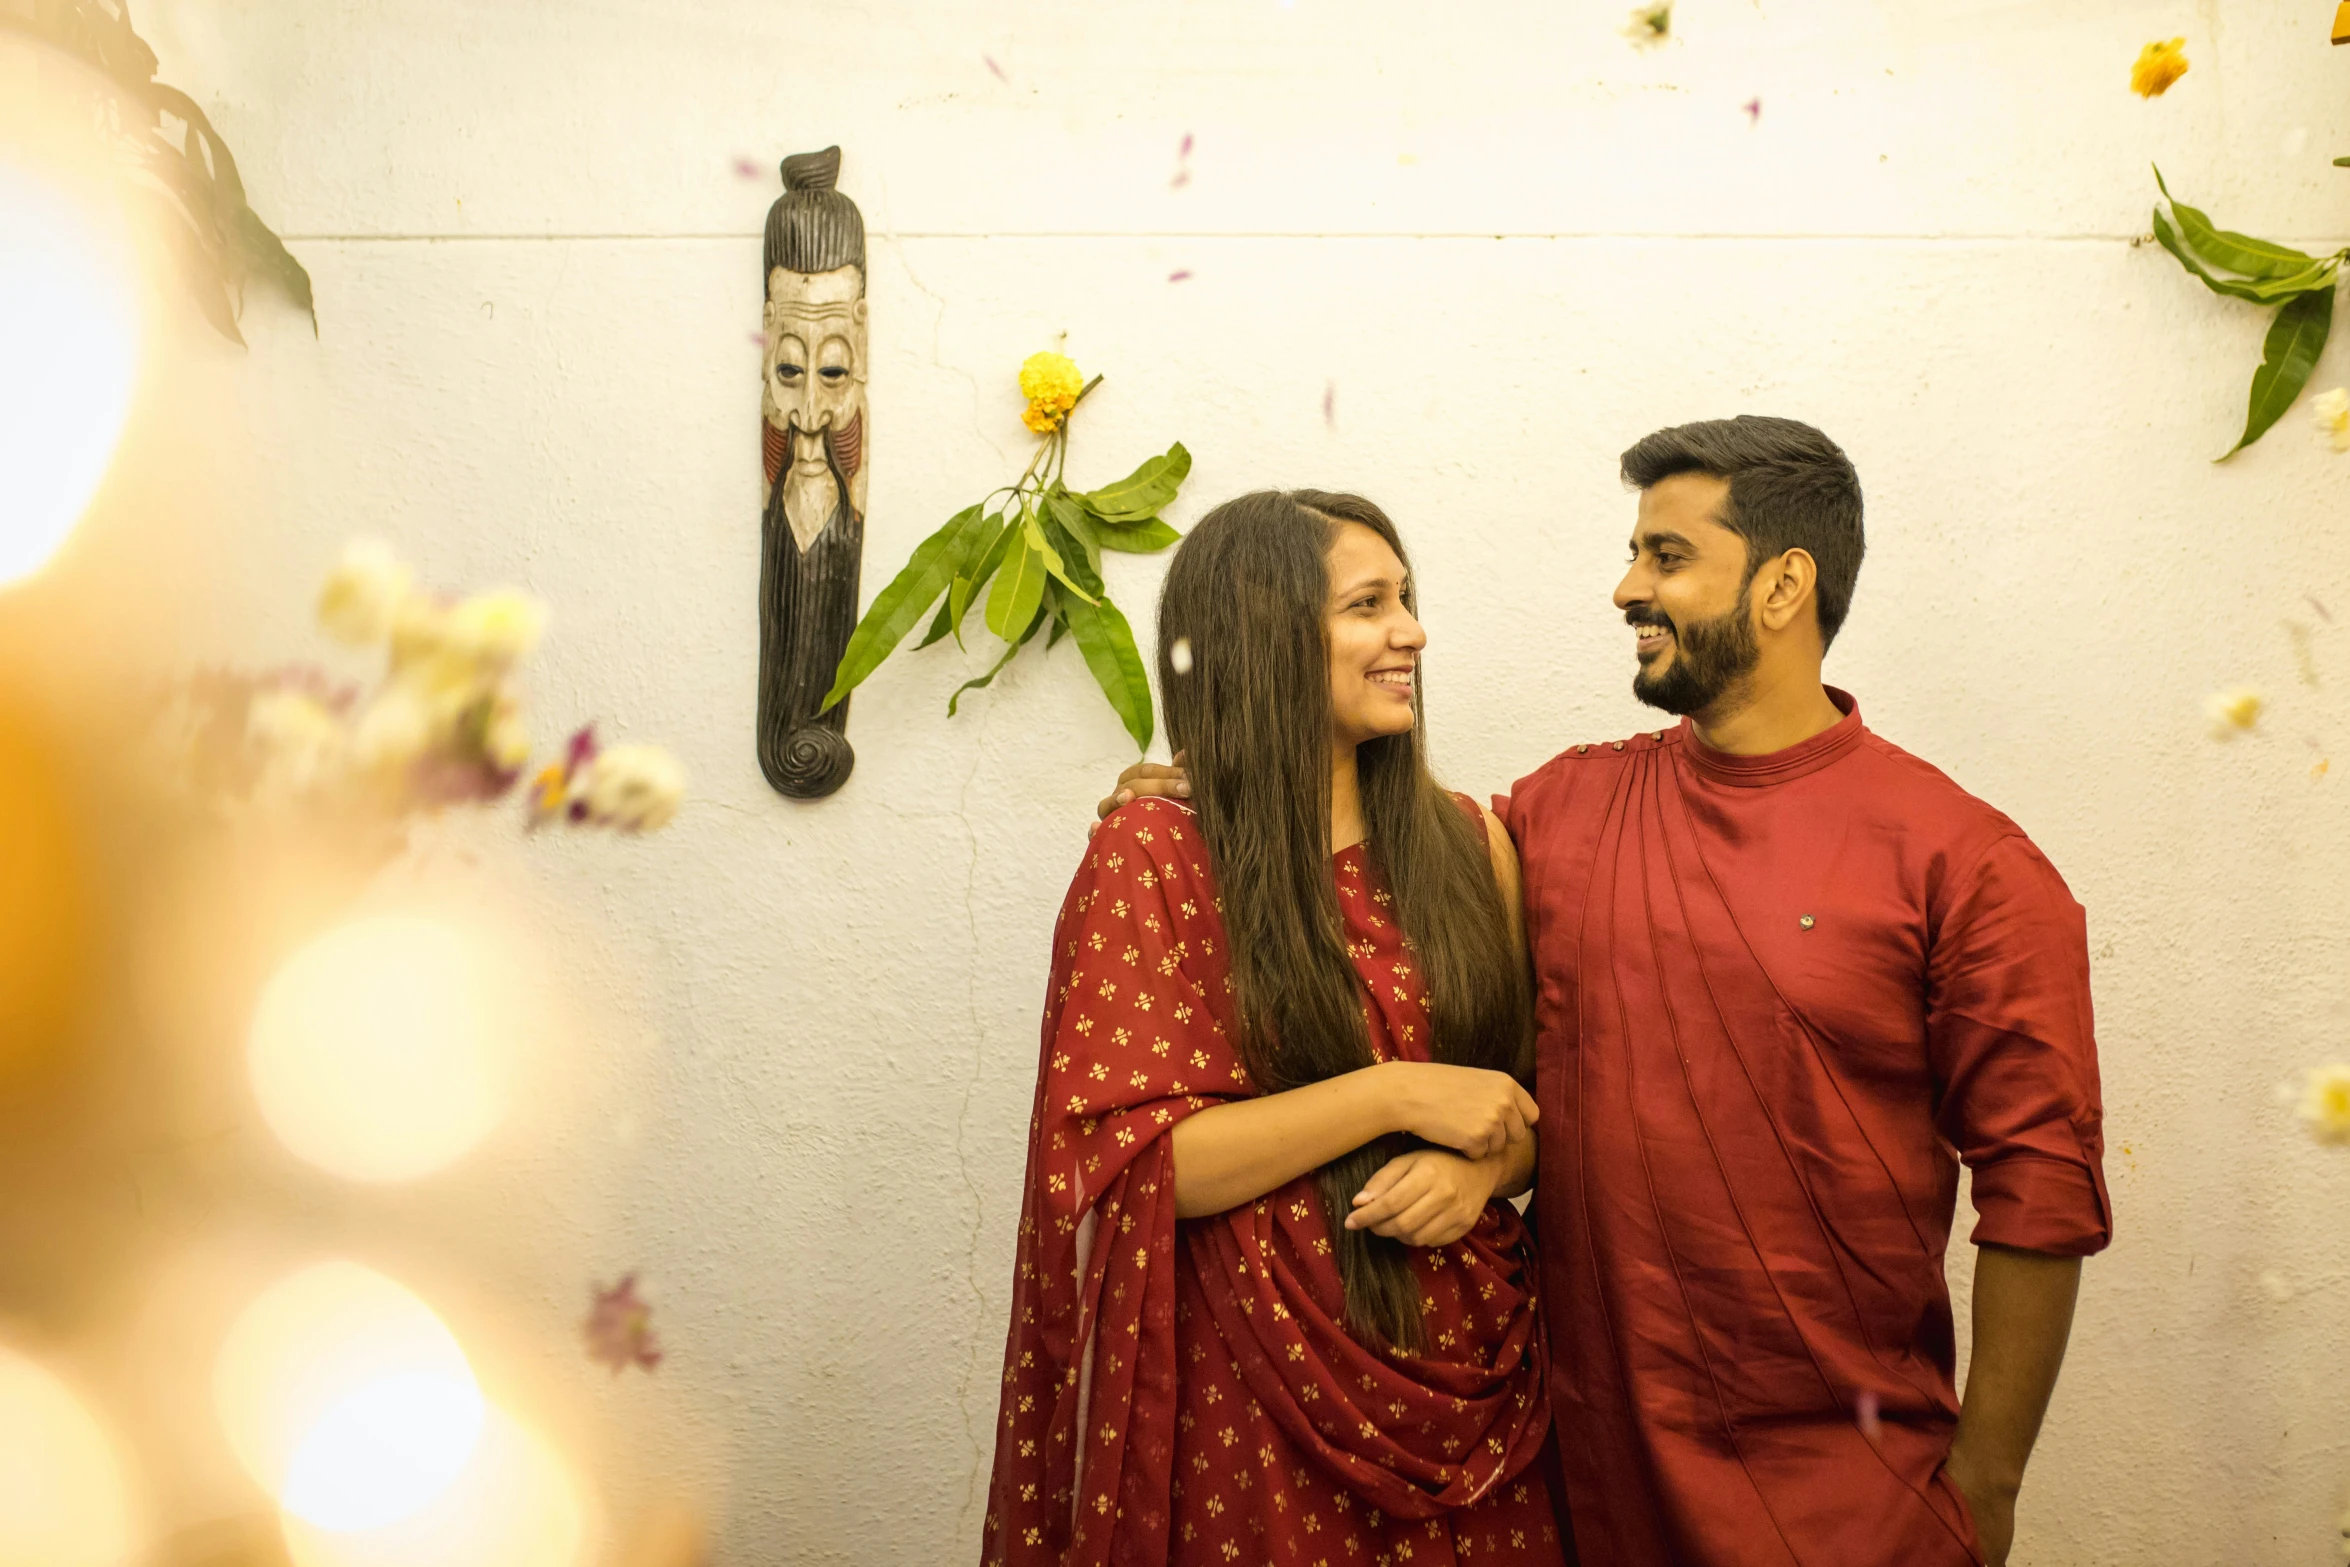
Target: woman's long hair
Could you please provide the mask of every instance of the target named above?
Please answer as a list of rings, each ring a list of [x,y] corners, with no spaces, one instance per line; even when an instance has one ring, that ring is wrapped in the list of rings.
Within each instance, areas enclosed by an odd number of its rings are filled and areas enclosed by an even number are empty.
[[[1216,507],[1192,529],[1174,556],[1158,607],[1158,671],[1169,743],[1186,753],[1194,807],[1211,857],[1228,936],[1240,1056],[1261,1092],[1290,1089],[1373,1064],[1365,1022],[1366,998],[1347,950],[1331,867],[1332,710],[1329,672],[1327,551],[1345,523],[1370,527],[1404,560],[1395,525],[1377,505],[1355,495],[1306,490],[1249,493]],[[1417,681],[1412,731],[1361,743],[1356,758],[1369,852],[1394,897],[1396,916],[1419,961],[1428,998],[1434,1060],[1528,1075],[1531,1069],[1530,997],[1491,870],[1486,835],[1428,773]],[[1414,1144],[1390,1136],[1330,1162],[1317,1176],[1345,1292],[1346,1322],[1359,1337],[1415,1352],[1423,1346],[1418,1288],[1402,1244],[1342,1225],[1356,1191],[1386,1161]],[[1177,669],[1176,647],[1188,645],[1188,670]]]

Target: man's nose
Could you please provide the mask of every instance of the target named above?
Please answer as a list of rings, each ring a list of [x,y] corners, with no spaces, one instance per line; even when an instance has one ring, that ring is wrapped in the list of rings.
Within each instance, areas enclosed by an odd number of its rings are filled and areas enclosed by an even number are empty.
[[[1646,583],[1636,565],[1626,572],[1614,591],[1612,601],[1619,610],[1628,610],[1636,604],[1647,602],[1649,596]]]

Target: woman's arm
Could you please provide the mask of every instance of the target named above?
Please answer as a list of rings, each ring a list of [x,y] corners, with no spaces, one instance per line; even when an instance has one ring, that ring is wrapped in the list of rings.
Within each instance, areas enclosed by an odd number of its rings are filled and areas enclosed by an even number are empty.
[[[1475,1159],[1506,1155],[1520,1143],[1531,1146],[1530,1126],[1538,1115],[1530,1095],[1505,1073],[1427,1063],[1387,1062],[1286,1091],[1218,1105],[1189,1116],[1171,1130],[1177,1216],[1188,1218],[1230,1210],[1389,1133],[1407,1132]]]

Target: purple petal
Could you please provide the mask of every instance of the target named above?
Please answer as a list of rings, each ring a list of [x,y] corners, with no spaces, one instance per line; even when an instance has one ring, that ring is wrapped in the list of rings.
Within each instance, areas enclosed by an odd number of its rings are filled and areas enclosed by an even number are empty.
[[[1168,282],[1173,283],[1189,280],[1193,275],[1189,269],[1178,269],[1169,275]]]
[[[983,55],[983,61],[991,72],[1001,81],[1008,83],[1009,79],[1002,67],[991,57]]]
[[[733,170],[738,177],[748,180],[758,179],[763,171],[762,165],[747,157],[737,156],[733,161]]]

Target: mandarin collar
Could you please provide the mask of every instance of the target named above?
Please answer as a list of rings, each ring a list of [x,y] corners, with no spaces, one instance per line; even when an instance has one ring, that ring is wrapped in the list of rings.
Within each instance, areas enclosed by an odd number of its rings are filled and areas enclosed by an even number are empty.
[[[1699,772],[1717,781],[1735,786],[1758,787],[1781,783],[1813,773],[1837,761],[1859,741],[1865,731],[1856,699],[1849,693],[1834,687],[1825,687],[1829,699],[1844,715],[1835,725],[1795,745],[1761,755],[1741,755],[1718,751],[1699,740],[1690,719],[1684,718],[1679,726],[1684,754]]]

